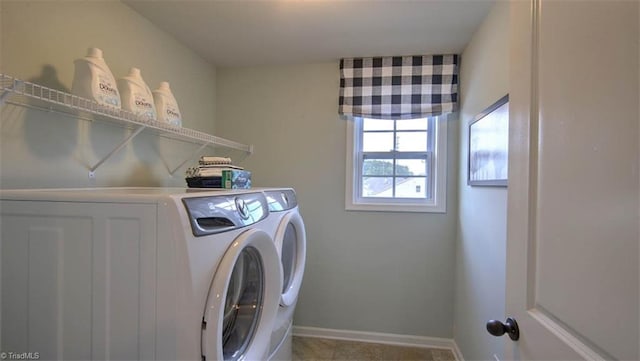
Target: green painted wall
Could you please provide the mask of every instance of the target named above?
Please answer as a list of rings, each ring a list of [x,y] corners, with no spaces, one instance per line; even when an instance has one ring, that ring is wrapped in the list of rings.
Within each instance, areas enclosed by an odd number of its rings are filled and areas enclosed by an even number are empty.
[[[339,67],[336,63],[217,69],[217,100],[216,133],[224,137],[255,145],[255,153],[244,164],[253,171],[255,184],[259,186],[291,186],[297,190],[308,237],[308,261],[294,323],[298,326],[452,338],[455,227],[457,216],[456,182],[457,176],[457,121],[449,121],[449,159],[453,160],[448,173],[448,212],[444,214],[345,211],[346,121],[338,116]]]
[[[150,88],[156,89],[161,81],[169,81],[184,117],[184,126],[209,133],[214,131],[215,103],[215,68],[194,53],[122,3],[113,1],[1,1],[0,6],[1,17],[0,72],[60,90],[70,91],[74,72],[73,60],[84,56],[88,47],[102,48],[107,63],[116,78],[126,75],[130,67],[138,67]],[[54,113],[8,105],[1,108],[0,169],[0,185],[4,188],[110,186],[122,185],[157,186],[184,185],[183,168],[171,176],[168,169],[173,169],[196,149],[194,145],[174,142],[145,133],[141,135],[97,170],[95,180],[88,179],[88,169],[114,148],[130,131],[109,124],[81,121]]]
[[[459,140],[459,216],[456,247],[455,305],[454,338],[466,360],[493,360],[493,353],[502,359],[502,338],[493,337],[486,332],[485,324],[490,319],[505,319],[506,214],[507,188],[499,187],[471,187],[467,185],[468,149],[468,125],[478,113],[509,92],[509,2],[497,2],[462,54],[460,71],[461,87],[461,112]]]

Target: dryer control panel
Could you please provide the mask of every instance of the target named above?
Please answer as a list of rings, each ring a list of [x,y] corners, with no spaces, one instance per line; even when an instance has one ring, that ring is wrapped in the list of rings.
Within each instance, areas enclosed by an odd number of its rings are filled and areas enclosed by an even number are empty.
[[[285,211],[294,208],[298,205],[296,195],[294,189],[283,189],[279,190],[275,190],[263,191],[267,199],[269,210],[272,212],[276,212]]]
[[[251,225],[267,217],[269,212],[267,201],[262,192],[231,195],[211,196],[203,197],[183,198],[182,200],[186,208],[189,218],[193,234],[197,237],[229,231]]]

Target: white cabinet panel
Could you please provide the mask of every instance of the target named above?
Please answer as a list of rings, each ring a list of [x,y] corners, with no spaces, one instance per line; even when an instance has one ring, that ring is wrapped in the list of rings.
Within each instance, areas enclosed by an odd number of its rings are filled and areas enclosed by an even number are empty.
[[[3,211],[1,219],[2,287],[2,350],[8,352],[39,352],[42,359],[146,359],[154,357],[155,299],[156,205],[129,205],[125,208],[106,203],[76,203],[3,201],[0,205]],[[119,344],[117,351],[110,346]]]

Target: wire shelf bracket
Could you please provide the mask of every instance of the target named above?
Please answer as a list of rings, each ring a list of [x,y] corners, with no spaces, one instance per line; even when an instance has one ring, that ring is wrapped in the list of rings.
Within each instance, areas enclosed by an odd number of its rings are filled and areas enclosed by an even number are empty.
[[[194,158],[203,150],[210,144],[206,143],[204,144],[203,144],[197,149],[192,153],[190,157],[186,159],[182,162],[176,167],[172,170],[169,171],[169,174],[173,176],[175,173],[177,171],[183,166],[190,160]]]
[[[134,138],[143,131],[147,127],[143,126],[140,126],[120,143],[111,151],[100,160],[93,166],[89,168],[89,178],[94,180],[95,176],[95,171],[107,160],[123,148]]]
[[[4,105],[7,98],[18,85],[20,81],[15,79],[14,80],[0,95],[0,106]]]

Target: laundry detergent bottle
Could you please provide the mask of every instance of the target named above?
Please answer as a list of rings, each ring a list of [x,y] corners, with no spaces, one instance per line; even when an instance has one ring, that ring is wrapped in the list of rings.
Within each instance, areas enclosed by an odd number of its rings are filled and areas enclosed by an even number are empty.
[[[95,48],[89,48],[86,57],[74,60],[75,70],[72,85],[72,94],[98,102],[100,104],[121,108],[121,100],[114,76],[105,62],[103,56],[101,49]]]
[[[178,127],[182,127],[182,117],[178,105],[174,96],[171,91],[169,83],[165,81],[166,82],[161,82],[159,88],[153,91],[153,96],[157,112],[158,121],[166,123]]]
[[[141,76],[140,69],[133,67],[127,76],[119,79],[117,83],[121,96],[122,104],[122,108],[129,111],[146,120],[151,120],[155,121],[157,119],[155,106],[152,92]]]

